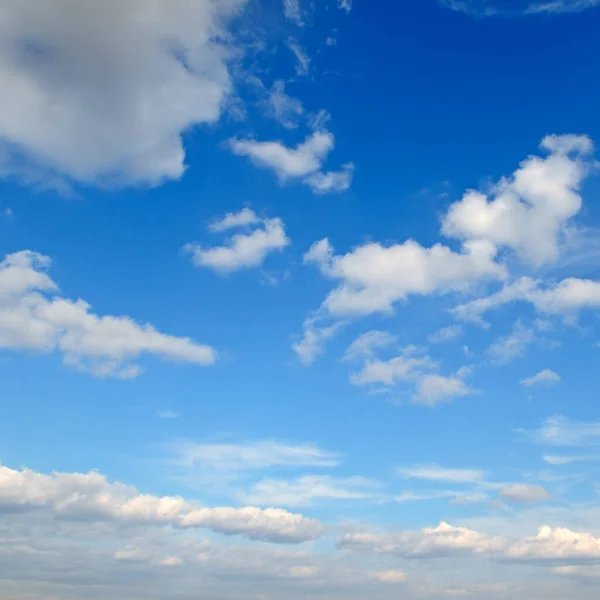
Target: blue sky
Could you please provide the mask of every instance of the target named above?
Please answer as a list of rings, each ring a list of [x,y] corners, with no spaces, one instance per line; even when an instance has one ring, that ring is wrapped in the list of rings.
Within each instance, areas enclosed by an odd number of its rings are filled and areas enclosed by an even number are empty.
[[[380,4],[353,0],[215,0],[112,3],[0,1],[0,305],[0,596],[5,600],[92,598],[138,599],[405,598],[594,599],[600,575],[600,517],[597,481],[600,447],[596,373],[600,300],[598,66],[600,11],[596,0],[429,0]]]

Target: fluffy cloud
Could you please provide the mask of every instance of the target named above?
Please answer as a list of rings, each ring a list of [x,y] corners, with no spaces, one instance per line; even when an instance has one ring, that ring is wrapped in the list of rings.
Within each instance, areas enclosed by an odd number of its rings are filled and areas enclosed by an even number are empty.
[[[268,103],[268,114],[285,127],[289,129],[297,128],[297,119],[304,114],[304,110],[302,103],[298,100],[287,95],[285,91],[285,82],[282,80],[275,81],[269,94]]]
[[[188,338],[181,338],[162,334],[149,324],[139,325],[129,317],[99,316],[93,313],[89,304],[80,299],[75,301],[59,296],[58,287],[46,272],[52,263],[49,258],[30,251],[25,251],[9,255],[0,263],[0,347],[48,352],[59,351],[65,363],[90,372],[98,376],[114,376],[122,378],[133,378],[140,374],[142,367],[132,362],[144,354],[151,354],[166,359],[203,365],[213,364],[218,356],[211,347],[198,344]]]
[[[252,226],[250,231],[246,233],[237,233],[227,239],[225,245],[206,248],[196,243],[187,244],[184,248],[184,252],[191,254],[193,262],[196,266],[209,268],[221,273],[230,273],[238,270],[260,266],[271,253],[281,251],[291,243],[285,232],[284,224],[280,218],[271,218],[259,219],[255,213],[246,208],[239,212],[227,214],[223,219],[213,222],[209,227],[212,232],[219,232],[238,227]]]
[[[478,191],[468,191],[461,200],[451,205],[443,220],[442,231],[446,236],[472,240],[485,240],[497,246],[510,248],[535,267],[554,262],[558,257],[561,238],[567,224],[581,209],[582,201],[578,191],[584,178],[591,170],[591,162],[588,158],[593,149],[592,141],[585,136],[566,135],[562,136],[547,136],[540,146],[550,154],[545,158],[533,156],[522,162],[519,168],[511,177],[503,179],[492,188],[488,195]]]
[[[394,584],[403,583],[407,581],[407,575],[403,571],[395,569],[397,570],[378,571],[374,571],[369,574],[371,578],[382,583]]]
[[[512,0],[508,2],[504,0],[439,0],[441,4],[453,10],[477,17],[496,17],[525,16],[543,14],[555,14],[579,12],[600,5],[599,0]]]
[[[561,377],[555,372],[549,369],[544,369],[533,376],[526,378],[521,381],[521,384],[526,387],[530,387],[538,385],[547,385],[557,383],[561,381]]]
[[[300,0],[283,0],[284,14],[287,19],[295,22],[298,26],[302,27],[304,25],[300,5]]]
[[[600,559],[600,540],[589,533],[578,533],[566,528],[552,528],[548,526],[541,526],[536,536],[525,538],[511,545],[506,552],[506,556],[513,559],[524,560],[567,561],[574,562]]]
[[[413,532],[408,531],[393,535],[383,535],[372,533],[350,533],[343,536],[338,543],[341,548],[364,550],[382,554],[390,554],[410,559],[442,557],[460,554],[481,554],[490,552],[501,551],[505,543],[504,539],[483,534],[466,528],[454,527],[442,521],[437,527]]]
[[[202,0],[186,2],[131,0],[125,3],[59,0],[33,0],[25,4],[17,0],[9,0],[4,4],[0,31],[0,156],[4,156],[0,173],[22,175],[30,179],[51,179],[56,174],[87,183],[155,183],[181,177],[185,169],[182,134],[194,126],[218,121],[224,100],[233,86],[227,66],[232,38],[227,30],[227,21],[245,6],[245,0]]]
[[[230,140],[230,147],[235,154],[247,157],[259,167],[271,169],[276,173],[280,182],[285,182],[291,179],[298,179],[310,187],[314,193],[321,194],[346,191],[351,185],[354,168],[352,163],[343,164],[342,170],[337,172],[325,172],[321,170],[327,157],[334,147],[335,141],[333,134],[318,126],[314,132],[294,148],[289,148],[279,141],[263,141],[234,139]],[[281,98],[277,101],[282,104]],[[285,104],[289,107],[289,101]]]
[[[127,525],[171,525],[179,529],[204,528],[227,535],[241,535],[251,539],[285,543],[297,543],[318,538],[324,529],[318,521],[279,509],[240,508],[222,507],[213,508],[199,507],[179,497],[160,497],[141,494],[134,488],[118,483],[110,483],[100,473],[92,472],[87,474],[69,473],[55,473],[47,475],[24,469],[19,471],[0,466],[0,511],[45,512],[63,521],[94,522],[112,521]]]
[[[317,357],[323,353],[326,342],[335,336],[344,325],[343,321],[326,325],[320,325],[318,317],[313,316],[305,320],[303,327],[303,334],[301,339],[293,344],[292,348],[298,357],[301,363],[308,365],[315,361]]]
[[[296,74],[301,77],[309,75],[311,60],[302,46],[298,42],[293,39],[288,39],[287,46],[296,59]]]
[[[443,343],[455,340],[463,334],[463,328],[458,325],[452,325],[441,329],[436,332],[428,337],[428,342],[431,344],[436,344]]]
[[[550,498],[550,494],[546,489],[539,485],[517,484],[513,484],[502,488],[499,493],[500,498],[505,501],[516,504],[534,504],[542,502]]]
[[[465,396],[473,394],[474,390],[467,385],[460,375],[447,377],[436,374],[427,374],[420,379],[417,384],[417,394],[414,398],[414,401],[423,405],[433,407],[443,402],[447,402],[456,397]]]
[[[489,242],[481,241],[464,243],[463,252],[457,253],[445,246],[439,244],[427,249],[412,240],[390,246],[372,243],[357,247],[344,255],[335,255],[329,240],[325,239],[314,244],[304,256],[304,264],[315,264],[324,276],[340,282],[324,301],[323,308],[333,316],[366,315],[374,313],[392,313],[394,303],[413,295],[426,295],[464,289],[474,282],[483,279],[503,279],[506,275],[504,267],[494,262],[496,250]]]
[[[373,330],[365,333],[356,338],[347,349],[344,356],[344,360],[349,361],[374,357],[374,351],[384,349],[396,343],[396,338],[388,332]]]
[[[343,9],[346,13],[350,13],[352,9],[353,5],[353,0],[337,0],[338,4],[338,8]]]
[[[592,280],[586,280],[574,278],[567,278],[555,285],[546,285],[542,281],[533,279],[529,277],[522,277],[517,280],[506,285],[499,291],[491,295],[462,304],[452,310],[453,315],[460,320],[476,322],[488,326],[482,318],[486,312],[514,302],[529,302],[541,313],[548,315],[572,315],[584,309],[600,309],[600,283]]]

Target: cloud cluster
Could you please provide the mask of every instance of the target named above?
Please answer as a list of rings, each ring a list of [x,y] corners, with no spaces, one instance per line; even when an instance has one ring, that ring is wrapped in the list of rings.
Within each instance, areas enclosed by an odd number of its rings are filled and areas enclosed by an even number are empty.
[[[15,511],[34,513],[43,512],[63,521],[117,522],[123,525],[172,526],[179,529],[202,528],[227,535],[240,535],[250,539],[284,543],[299,543],[317,538],[323,533],[323,526],[316,520],[275,508],[260,509],[253,507],[236,508],[228,507],[206,508],[186,501],[180,497],[160,497],[142,494],[132,487],[117,483],[111,483],[102,475],[96,472],[84,474],[72,473],[55,473],[47,475],[24,469],[19,472],[0,465],[0,512]]]
[[[90,305],[83,300],[71,300],[60,295],[58,286],[47,273],[52,263],[49,258],[30,251],[23,251],[6,256],[0,264],[0,347],[50,353],[55,352],[62,354],[64,363],[89,372],[100,377],[134,378],[141,373],[141,367],[133,361],[146,354],[170,360],[191,363],[205,366],[213,364],[217,358],[217,354],[213,348],[199,344],[188,338],[171,336],[161,333],[149,324],[139,324],[129,317],[121,316],[99,316],[93,313]]]
[[[182,135],[197,125],[214,123],[219,119],[224,101],[233,87],[228,67],[232,43],[228,22],[244,8],[247,0],[200,0],[192,2],[129,0],[125,3],[59,0],[35,0],[25,3],[15,0],[4,2],[0,27],[0,88],[0,174],[47,180],[57,175],[86,183],[133,183],[156,184],[166,179],[179,179],[185,170],[185,154]]]
[[[183,251],[191,255],[193,263],[198,267],[209,268],[220,273],[225,274],[248,268],[258,267],[265,261],[269,254],[282,251],[291,243],[285,232],[285,228],[282,220],[278,218],[259,218],[251,209],[245,208],[237,213],[229,213],[219,220],[213,221],[208,228],[213,232],[223,232],[233,229],[245,228],[247,232],[237,233],[228,238],[225,244],[220,246],[205,247],[197,243],[190,243],[183,247]]]

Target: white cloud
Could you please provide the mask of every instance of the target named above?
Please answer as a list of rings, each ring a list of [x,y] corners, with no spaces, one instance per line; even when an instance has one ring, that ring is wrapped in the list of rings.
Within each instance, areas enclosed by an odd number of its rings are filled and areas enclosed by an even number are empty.
[[[348,190],[351,186],[355,167],[353,163],[345,163],[340,171],[318,172],[308,176],[304,181],[312,189],[315,194],[324,194],[334,192],[343,192]]]
[[[580,12],[600,5],[600,0],[524,0],[520,2],[507,2],[503,0],[439,0],[441,4],[453,10],[477,17],[506,17],[527,16],[543,14],[556,14]]]
[[[293,129],[297,127],[297,119],[303,115],[304,111],[303,105],[298,99],[290,97],[285,91],[285,82],[282,80],[275,81],[269,94],[268,103],[268,113],[277,121],[285,127],[289,129]]]
[[[527,387],[531,387],[537,385],[547,385],[557,383],[561,381],[561,377],[555,372],[549,369],[544,369],[532,377],[526,378],[521,381],[521,384]]]
[[[566,528],[554,528],[547,526],[540,527],[536,536],[525,538],[511,545],[506,552],[507,557],[520,560],[536,560],[557,561],[561,560],[574,561],[583,561],[593,559],[600,559],[600,540],[589,533],[578,533]]]
[[[519,301],[531,303],[539,312],[549,315],[563,315],[567,316],[575,314],[582,309],[600,309],[600,282],[573,278],[567,278],[555,285],[547,285],[540,281],[527,277],[523,277],[515,281],[505,285],[501,290],[493,294],[458,306],[450,311],[457,319],[475,322],[487,326],[482,317],[488,311],[510,303]]]
[[[417,394],[413,399],[416,403],[428,406],[433,407],[441,403],[450,401],[454,397],[466,396],[474,393],[473,389],[469,387],[459,375],[447,377],[432,373],[424,376],[417,382]]]
[[[55,473],[47,475],[24,469],[19,472],[0,465],[0,510],[18,510],[22,512],[43,512],[63,521],[93,522],[112,521],[127,525],[150,525],[159,526],[170,525],[178,529],[203,528],[227,535],[241,535],[250,539],[284,543],[298,543],[319,538],[324,528],[318,521],[279,509],[240,508],[222,507],[213,508],[197,507],[180,497],[160,497],[141,494],[134,488],[118,483],[109,483],[103,475],[96,472],[86,474],[72,473]],[[138,556],[138,552],[132,549],[120,557],[130,560]]]
[[[484,502],[488,500],[488,495],[482,492],[474,492],[470,493],[462,491],[448,490],[436,490],[438,491],[420,492],[414,492],[410,491],[404,492],[399,496],[395,498],[395,501],[402,504],[412,502],[420,502],[432,500],[446,499],[450,499],[450,504],[471,504]]]
[[[535,266],[539,266],[553,262],[558,258],[561,236],[569,222],[581,209],[582,201],[578,191],[584,178],[591,170],[591,163],[587,158],[593,149],[592,141],[585,136],[549,136],[543,139],[540,147],[550,153],[546,158],[532,156],[525,160],[510,178],[505,178],[493,187],[489,195],[476,191],[468,191],[461,200],[451,205],[443,220],[442,231],[446,236],[472,240],[485,240],[497,246],[507,247],[518,253],[522,258]]]
[[[600,461],[600,456],[596,455],[569,456],[559,455],[547,455],[543,456],[544,463],[545,462],[554,466],[561,466],[575,463],[584,462],[595,462]]]
[[[259,441],[254,443],[237,444],[215,443],[193,443],[187,442],[178,444],[175,448],[181,462],[188,466],[200,467],[217,471],[230,471],[230,472],[266,469],[276,467],[297,467],[301,466],[322,467],[334,467],[340,463],[340,455],[323,450],[313,445],[288,445],[273,441]]]
[[[344,325],[343,321],[327,325],[319,325],[319,318],[314,316],[306,319],[303,325],[303,335],[300,340],[292,345],[293,350],[303,364],[307,365],[312,363],[323,353],[325,344],[329,339],[333,338]]]
[[[353,4],[353,0],[337,0],[339,8],[346,11],[348,13],[350,13],[352,9]]]
[[[600,445],[600,422],[571,420],[560,415],[547,418],[538,429],[532,432],[523,432],[530,436],[535,442],[545,445],[569,447],[580,447]]]
[[[299,76],[307,76],[310,72],[310,67],[311,61],[310,57],[306,53],[306,52],[298,42],[293,39],[288,39],[287,45],[290,50],[296,59],[296,74]]]
[[[180,414],[172,410],[164,409],[166,410],[162,410],[158,411],[157,415],[159,419],[168,420],[174,420],[180,418]]]
[[[231,54],[232,37],[227,30],[227,21],[245,6],[245,0],[202,0],[187,2],[133,0],[106,3],[87,0],[75,3],[69,0],[9,0],[4,3],[0,32],[0,153],[4,157],[0,169],[3,175],[17,174],[34,181],[52,182],[57,175],[88,183],[159,183],[165,179],[179,179],[185,170],[185,152],[182,140],[183,133],[198,125],[217,122],[223,103],[232,88],[227,62]]]
[[[407,579],[407,574],[400,570],[396,569],[395,570],[379,571],[373,571],[369,573],[370,578],[382,583],[393,584],[404,583]]]
[[[231,148],[235,154],[248,157],[259,166],[274,169],[280,180],[285,181],[289,178],[297,178],[306,176],[319,170],[327,156],[334,146],[334,136],[326,131],[316,131],[294,149],[289,149],[280,142],[261,142],[253,140],[240,140],[234,139],[230,141]]]
[[[300,4],[300,0],[283,0],[284,12],[285,17],[289,20],[294,21],[301,28],[304,24]]]
[[[261,221],[254,211],[246,207],[235,213],[228,213],[220,219],[215,220],[210,223],[208,227],[209,230],[216,233],[226,231],[230,229],[239,228],[257,224]]]
[[[325,277],[340,281],[339,285],[327,296],[322,307],[333,316],[354,315],[366,315],[374,313],[391,313],[396,302],[414,294],[425,295],[464,289],[479,279],[502,279],[506,275],[504,267],[494,262],[495,248],[487,242],[467,242],[462,253],[456,253],[447,247],[438,244],[426,249],[413,240],[385,247],[378,243],[371,243],[357,247],[344,255],[334,255],[334,250],[328,239],[314,243],[303,259],[306,264],[314,263]]]
[[[260,266],[270,254],[281,251],[291,243],[285,232],[285,228],[282,220],[278,218],[272,218],[258,219],[250,209],[244,209],[238,213],[229,213],[222,219],[209,226],[212,231],[223,231],[230,228],[253,224],[253,228],[248,233],[237,233],[228,238],[225,245],[206,248],[196,243],[187,244],[183,249],[186,253],[191,254],[193,263],[199,267],[209,268],[221,273],[230,273],[238,270]]]
[[[280,506],[293,507],[309,506],[319,501],[330,500],[372,500],[380,497],[377,491],[378,485],[374,482],[361,477],[335,478],[328,476],[315,476],[309,475],[292,480],[276,479],[265,479],[254,484],[248,494],[242,494],[242,498],[245,503],[260,506],[269,506],[273,504]]]
[[[203,365],[213,364],[218,356],[210,346],[198,344],[190,339],[162,334],[149,324],[139,325],[129,317],[99,316],[91,312],[91,305],[80,299],[75,301],[59,296],[58,287],[46,272],[52,263],[49,258],[30,251],[25,251],[9,255],[0,263],[0,347],[45,352],[61,352],[65,364],[86,370],[99,377],[112,376],[128,379],[140,375],[141,367],[132,362],[144,354],[151,354],[166,359]]]
[[[441,329],[436,332],[428,337],[428,342],[432,344],[437,344],[452,341],[460,337],[463,333],[463,328],[458,325],[451,325]]]
[[[493,363],[502,364],[506,364],[524,355],[526,348],[535,340],[533,329],[528,328],[517,322],[514,327],[512,333],[506,336],[500,337],[489,346],[486,352],[487,356]]]
[[[353,341],[346,351],[344,356],[344,360],[351,361],[374,357],[374,350],[378,350],[388,348],[396,343],[396,338],[388,332],[383,331],[371,330],[361,335]]]
[[[499,497],[503,500],[515,504],[536,504],[547,500],[550,498],[550,494],[546,489],[539,485],[519,484],[514,484],[503,487],[499,493]]]
[[[480,470],[474,469],[459,469],[445,468],[435,464],[430,464],[426,465],[418,465],[410,467],[405,467],[398,469],[398,473],[404,478],[447,483],[459,483],[463,484],[480,483],[485,479],[486,473]]]
[[[371,551],[380,554],[390,554],[410,559],[442,557],[460,554],[473,555],[501,551],[505,543],[503,538],[490,536],[465,528],[452,526],[442,521],[436,528],[426,528],[420,531],[408,531],[393,535],[382,535],[374,533],[350,533],[343,536],[338,543],[341,548]]]

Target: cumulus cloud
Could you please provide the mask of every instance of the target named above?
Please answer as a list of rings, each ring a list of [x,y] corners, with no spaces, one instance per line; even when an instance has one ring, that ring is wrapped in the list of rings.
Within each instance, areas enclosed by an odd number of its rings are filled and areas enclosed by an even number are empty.
[[[414,559],[421,558],[432,558],[464,554],[473,555],[499,551],[503,549],[505,542],[503,538],[486,535],[466,528],[452,526],[442,521],[437,527],[424,529],[419,531],[408,531],[393,535],[388,535],[373,533],[347,533],[339,540],[338,545],[342,548],[369,551],[381,554],[390,554],[401,557]]]
[[[0,465],[0,511],[43,512],[63,521],[86,521],[91,523],[109,521],[125,524],[152,525],[156,526],[169,525],[179,529],[204,528],[227,535],[241,535],[250,539],[284,543],[299,543],[318,538],[324,529],[319,522],[284,510],[271,508],[263,510],[253,507],[238,508],[224,507],[210,508],[197,506],[179,497],[163,497],[141,494],[134,488],[118,483],[111,483],[102,475],[96,472],[84,474],[74,473],[54,473],[47,475],[25,469],[18,471]]]
[[[285,228],[282,220],[278,218],[271,218],[259,219],[255,213],[246,208],[237,213],[229,213],[223,218],[212,223],[208,228],[214,232],[219,232],[234,228],[248,226],[250,230],[244,233],[237,233],[227,239],[224,246],[205,247],[197,243],[188,243],[182,250],[190,255],[195,266],[208,268],[224,274],[248,268],[259,267],[271,253],[283,251],[291,242],[285,232]]]
[[[336,255],[328,239],[314,243],[304,257],[305,264],[315,264],[324,276],[339,282],[337,287],[328,295],[323,304],[323,309],[333,316],[357,316],[375,313],[391,314],[395,303],[412,295],[425,295],[460,290],[481,279],[503,279],[506,275],[504,267],[494,262],[496,250],[489,242],[481,241],[464,243],[463,252],[457,253],[445,246],[438,244],[426,249],[413,240],[385,247],[378,243],[370,243],[355,248],[346,254]]]
[[[464,379],[459,375],[448,377],[433,373],[430,373],[420,378],[417,384],[417,393],[413,399],[416,403],[432,407],[444,402],[449,402],[452,398],[470,395],[474,393],[473,389],[465,383]]]
[[[539,485],[517,484],[513,484],[502,488],[499,493],[500,498],[505,501],[515,504],[536,504],[547,500],[550,498],[550,494],[546,489]]]
[[[344,360],[349,361],[374,357],[374,351],[388,348],[396,343],[396,338],[388,332],[375,330],[371,330],[361,335],[353,341],[346,351],[344,356]]]
[[[323,353],[327,341],[334,337],[344,325],[342,321],[322,326],[318,317],[313,316],[306,319],[303,325],[303,334],[299,341],[292,344],[292,349],[296,354],[301,363],[307,365],[312,363]]]
[[[333,135],[319,125],[314,132],[294,148],[289,148],[280,141],[265,141],[232,139],[229,143],[234,154],[247,157],[259,167],[271,169],[275,172],[280,182],[285,182],[291,179],[299,180],[310,187],[315,194],[321,194],[346,191],[351,185],[354,168],[352,163],[343,164],[342,170],[337,172],[323,172],[322,168],[327,157],[334,147],[335,139]]]
[[[528,378],[521,380],[521,384],[526,387],[530,387],[538,385],[550,385],[561,381],[561,377],[555,372],[549,369],[545,369]]]
[[[478,191],[468,191],[461,200],[451,205],[443,220],[442,231],[446,236],[472,240],[485,240],[499,247],[506,247],[515,251],[525,260],[536,267],[553,262],[558,258],[561,236],[569,222],[580,211],[582,204],[579,189],[585,177],[591,170],[592,163],[588,158],[593,149],[592,141],[586,136],[567,135],[563,136],[548,136],[542,141],[541,147],[550,154],[544,158],[532,156],[525,160],[511,177],[505,178],[495,185],[487,195]]]
[[[213,364],[217,357],[215,350],[208,346],[199,344],[188,338],[162,334],[149,324],[139,324],[129,317],[121,316],[98,316],[92,312],[92,307],[82,299],[72,300],[60,296],[58,286],[46,273],[52,264],[49,258],[30,251],[22,251],[5,257],[0,264],[0,348],[62,353],[64,363],[90,372],[99,377],[133,378],[141,374],[141,367],[133,361],[145,354],[176,361],[191,363],[205,366]]]
[[[460,337],[463,333],[463,328],[458,325],[451,325],[441,329],[436,332],[428,337],[428,342],[431,344],[438,344],[448,342],[455,340]]]
[[[202,0],[186,2],[131,0],[124,3],[87,0],[75,3],[69,0],[35,0],[25,3],[15,0],[4,2],[0,31],[0,148],[0,173],[48,183],[58,176],[86,183],[131,183],[156,184],[166,179],[179,179],[185,170],[185,151],[181,135],[195,126],[213,123],[219,119],[224,101],[233,87],[227,64],[231,54],[232,38],[227,28],[229,20],[245,6],[247,0]]]

